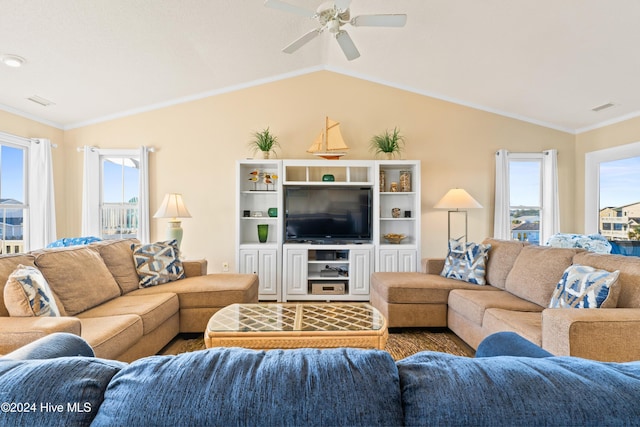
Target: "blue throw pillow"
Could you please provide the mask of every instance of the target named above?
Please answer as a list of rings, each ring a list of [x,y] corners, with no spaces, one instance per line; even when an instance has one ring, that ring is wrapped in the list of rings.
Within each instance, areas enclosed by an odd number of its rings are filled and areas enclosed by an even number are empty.
[[[409,357],[398,362],[405,420],[403,425],[446,426],[622,426],[638,425],[640,421],[640,405],[637,400],[640,387],[640,362],[618,363],[605,363],[570,357],[553,357],[539,358],[500,356],[476,359],[433,352],[423,352]]]
[[[159,242],[147,244],[133,244],[132,248],[134,261],[139,278],[139,287],[141,288],[159,285],[184,278],[185,274],[176,239],[171,241]]]
[[[214,348],[207,350],[171,356],[155,356],[136,361],[114,377],[105,394],[105,399],[92,426],[232,426],[236,425],[293,426],[389,426],[402,424],[402,406],[396,364],[387,352],[377,350],[333,349],[322,350],[310,349],[258,351],[235,348]]]
[[[568,267],[557,285],[552,297],[549,308],[616,308],[620,287],[618,283],[619,271],[610,272],[603,270],[599,270],[589,266],[575,264]]]
[[[445,260],[445,265],[440,275],[444,277],[468,282],[474,284],[481,285],[485,285],[486,265],[489,250],[492,246],[489,244],[477,244],[472,242],[466,243],[451,239],[449,242],[449,252]]]

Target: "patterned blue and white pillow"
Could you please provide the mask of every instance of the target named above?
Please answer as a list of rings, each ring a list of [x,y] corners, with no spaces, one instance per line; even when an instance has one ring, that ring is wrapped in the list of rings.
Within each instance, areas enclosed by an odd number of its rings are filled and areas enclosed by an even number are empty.
[[[473,284],[482,285],[486,284],[485,276],[486,272],[485,268],[489,250],[492,246],[489,244],[478,244],[470,242],[466,244],[453,239],[449,241],[449,253],[445,260],[445,266],[440,276],[468,282]]]
[[[183,265],[180,259],[180,252],[176,240],[161,242],[147,244],[132,244],[134,262],[140,279],[139,284],[141,288],[153,286],[181,279],[185,277]]]
[[[619,276],[619,271],[610,272],[603,270],[599,270],[589,266],[575,264],[568,267],[557,285],[552,297],[549,308],[616,308],[620,287],[617,280]]]
[[[4,299],[5,305],[10,315],[16,317],[51,316],[60,316],[60,312],[54,299],[53,294],[47,282],[42,274],[36,267],[26,266],[19,264],[16,268],[9,276],[5,285],[4,292]]]

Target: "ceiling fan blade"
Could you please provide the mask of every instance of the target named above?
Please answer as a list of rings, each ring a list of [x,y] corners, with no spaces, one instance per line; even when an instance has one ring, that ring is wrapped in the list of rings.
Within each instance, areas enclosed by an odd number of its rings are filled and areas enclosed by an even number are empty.
[[[318,28],[313,30],[312,30],[302,36],[284,48],[282,51],[286,53],[293,53],[307,43],[316,37],[322,32],[322,28]]]
[[[362,15],[354,17],[350,22],[351,25],[356,26],[391,27],[402,27],[406,24],[407,18],[407,14],[378,14],[376,15]]]
[[[358,50],[353,41],[347,32],[343,30],[337,32],[335,36],[336,39],[347,59],[350,61],[360,57],[360,54]]]
[[[311,18],[315,16],[317,12],[300,7],[278,0],[265,0],[264,5],[271,8],[295,14]]]
[[[345,10],[349,8],[351,1],[352,0],[335,0],[334,3],[335,7],[339,10],[345,11]]]

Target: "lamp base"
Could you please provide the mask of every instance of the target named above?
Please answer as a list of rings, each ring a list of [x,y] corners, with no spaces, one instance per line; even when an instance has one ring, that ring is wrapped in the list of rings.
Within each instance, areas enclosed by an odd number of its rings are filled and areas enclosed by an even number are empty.
[[[183,235],[183,230],[181,227],[181,220],[170,220],[168,223],[168,227],[166,232],[166,236],[168,240],[173,240],[175,239],[177,243],[177,247],[180,248],[181,243]]]

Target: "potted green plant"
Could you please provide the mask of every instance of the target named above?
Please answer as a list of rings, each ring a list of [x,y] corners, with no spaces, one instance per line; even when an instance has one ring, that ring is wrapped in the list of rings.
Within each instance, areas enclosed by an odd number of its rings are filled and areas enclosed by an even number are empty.
[[[264,159],[268,159],[270,157],[270,153],[275,150],[273,149],[280,146],[277,140],[277,137],[270,132],[269,127],[261,131],[253,133],[253,139],[249,142],[249,146],[253,153],[261,152]]]
[[[376,154],[384,153],[387,159],[392,159],[396,154],[399,158],[400,153],[404,146],[404,137],[400,133],[398,128],[395,126],[392,132],[386,130],[381,134],[373,136],[370,142],[370,148]]]

